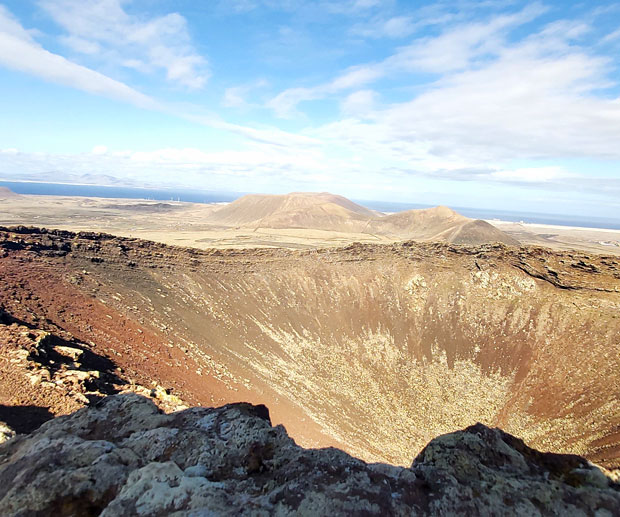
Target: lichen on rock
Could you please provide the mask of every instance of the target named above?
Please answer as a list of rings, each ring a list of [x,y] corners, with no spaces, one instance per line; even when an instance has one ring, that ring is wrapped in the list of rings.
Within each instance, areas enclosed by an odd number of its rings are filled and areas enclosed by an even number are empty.
[[[267,407],[241,403],[215,408],[192,408],[172,414],[163,414],[150,399],[131,394],[109,396],[93,406],[47,422],[29,435],[20,435],[0,446],[0,515],[101,515],[106,517],[132,515],[440,515],[455,514],[503,515],[516,513],[532,515],[575,514],[619,515],[620,489],[602,470],[578,456],[543,453],[531,449],[515,437],[480,424],[432,440],[409,468],[365,463],[337,449],[305,449],[296,445],[282,426],[272,427]]]
[[[0,444],[4,443],[5,442],[16,435],[15,431],[4,422],[0,422]]]

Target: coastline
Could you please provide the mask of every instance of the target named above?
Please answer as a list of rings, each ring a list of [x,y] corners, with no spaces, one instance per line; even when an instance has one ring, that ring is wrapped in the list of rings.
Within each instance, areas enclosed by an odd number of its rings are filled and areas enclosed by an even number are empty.
[[[620,229],[579,226],[536,223],[518,222],[493,219],[484,221],[495,226],[504,225],[512,225],[524,227],[526,229],[551,229],[561,231],[578,231],[607,232],[620,234]]]

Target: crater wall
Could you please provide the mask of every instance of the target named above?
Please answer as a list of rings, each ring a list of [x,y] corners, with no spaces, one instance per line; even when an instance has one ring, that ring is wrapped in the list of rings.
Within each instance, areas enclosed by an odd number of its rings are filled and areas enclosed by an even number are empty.
[[[407,465],[433,437],[479,422],[500,427],[539,449],[582,455],[610,467],[620,464],[620,266],[615,258],[576,253],[556,253],[540,248],[513,248],[497,245],[470,247],[441,244],[353,245],[346,248],[300,252],[282,250],[200,251],[97,235],[11,230],[2,232],[3,256],[4,282],[16,282],[26,268],[54,271],[59,288],[74,290],[102,305],[113,319],[119,315],[155,337],[139,346],[127,344],[128,369],[141,357],[171,366],[165,373],[171,385],[201,402],[247,400],[269,404],[274,422],[283,423],[298,442],[305,446],[338,445],[361,459]],[[0,300],[7,311],[42,312],[76,334],[87,333],[80,323],[51,309],[36,308],[25,296],[19,305],[4,295]],[[22,291],[43,289],[22,277]],[[109,317],[98,321],[104,339]],[[54,296],[47,295],[46,307],[52,304]],[[155,338],[164,345],[150,348]]]

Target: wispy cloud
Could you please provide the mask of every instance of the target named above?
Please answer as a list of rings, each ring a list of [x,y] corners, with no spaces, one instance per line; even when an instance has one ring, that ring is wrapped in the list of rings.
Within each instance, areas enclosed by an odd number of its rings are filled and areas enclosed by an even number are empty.
[[[418,26],[412,16],[395,16],[385,19],[380,19],[355,26],[351,29],[351,34],[362,36],[366,38],[402,38],[410,35],[415,31]]]
[[[545,13],[545,6],[533,4],[515,13],[498,15],[484,22],[461,24],[443,30],[439,35],[416,40],[382,61],[350,68],[329,82],[314,87],[292,88],[277,95],[267,104],[281,116],[294,116],[301,102],[345,93],[399,73],[424,71],[436,75],[428,82],[415,85],[419,92],[408,101],[395,103],[382,108],[373,105],[371,93],[348,93],[341,101],[345,118],[306,130],[306,134],[342,148],[342,153],[358,156],[381,156],[383,160],[424,174],[431,171],[471,170],[516,159],[557,159],[561,157],[594,157],[600,159],[620,159],[620,98],[600,94],[615,83],[609,79],[611,60],[578,45],[579,40],[592,29],[582,21],[560,20],[549,23],[523,38],[509,38],[509,32]],[[357,112],[351,108],[365,105],[367,109]],[[525,169],[514,174],[526,175]]]
[[[327,96],[347,90],[359,88],[373,82],[384,75],[384,72],[381,65],[374,65],[355,66],[348,69],[328,83],[309,88],[300,87],[287,89],[268,101],[267,107],[273,109],[277,116],[284,118],[290,118],[296,114],[297,107],[301,102],[325,98]]]
[[[226,107],[235,108],[246,108],[254,105],[248,100],[248,96],[255,90],[264,88],[269,85],[265,79],[260,79],[249,83],[227,88],[225,88],[222,104]]]
[[[41,47],[13,16],[0,4],[0,64],[12,69],[40,77],[46,80],[105,97],[123,101],[143,108],[154,108],[157,103],[151,98],[130,87],[123,83],[110,78],[96,71],[72,62],[61,56],[50,52]]]
[[[96,71],[75,63],[57,54],[47,51],[36,42],[31,35],[7,9],[0,5],[0,64],[43,79],[100,96],[128,103],[144,109],[153,110],[202,125],[226,131],[243,136],[249,140],[275,147],[300,149],[317,145],[317,141],[309,136],[290,133],[274,127],[263,127],[259,128],[226,122],[217,116],[202,115],[197,107],[162,102],[142,93],[131,87]],[[259,87],[264,83],[257,81],[251,87]]]
[[[354,116],[360,118],[364,118],[368,113],[372,113],[376,108],[378,93],[372,90],[358,90],[348,95],[341,103],[341,111],[346,116]]]
[[[56,83],[151,110],[195,124],[182,126],[192,144],[167,147],[160,127],[152,134],[160,143],[140,149],[148,135],[135,139],[131,150],[114,149],[117,139],[90,141],[87,135],[73,146],[74,154],[31,154],[15,151],[24,139],[5,142],[9,150],[0,151],[0,172],[21,170],[35,174],[61,170],[76,177],[88,171],[155,185],[170,182],[239,189],[332,189],[370,198],[382,190],[403,197],[425,189],[452,190],[456,199],[464,191],[520,192],[526,201],[531,193],[565,192],[568,199],[587,191],[616,206],[620,203],[620,183],[617,166],[620,162],[620,106],[617,57],[612,52],[620,38],[611,19],[599,25],[596,11],[583,6],[560,10],[557,4],[461,0],[432,2],[419,9],[393,2],[317,0],[222,0],[200,27],[226,20],[236,27],[261,19],[266,25],[246,34],[203,36],[217,74],[208,90],[186,96],[185,88],[169,88],[170,83],[192,89],[203,87],[208,76],[207,64],[190,35],[191,17],[173,13],[143,16],[143,4],[129,0],[35,0],[60,25],[61,35],[27,30],[5,8],[0,8],[0,64]],[[201,140],[202,126],[211,128],[216,141]],[[166,96],[154,93],[166,77]],[[232,41],[248,53],[228,52]],[[328,60],[323,50],[335,50]]]
[[[206,59],[197,52],[192,43],[185,18],[176,12],[157,17],[145,17],[128,14],[123,8],[121,0],[94,0],[86,2],[79,0],[40,0],[40,5],[67,33],[60,41],[76,52],[106,60],[108,64],[137,69],[146,73],[164,69],[168,81],[193,89],[202,88],[206,83],[209,76]]]
[[[228,10],[238,13],[246,13],[261,8],[265,8],[277,11],[294,11],[301,14],[306,14],[309,12],[335,14],[341,15],[354,16],[367,13],[378,8],[383,8],[392,3],[392,0],[220,0],[219,4],[221,9]]]
[[[461,24],[447,29],[438,36],[417,39],[412,43],[399,49],[392,55],[380,62],[363,64],[351,67],[329,82],[311,87],[294,87],[283,91],[268,101],[267,106],[283,119],[294,115],[298,104],[304,101],[320,99],[344,90],[358,88],[397,73],[414,73],[425,72],[439,74],[445,74],[467,69],[480,60],[495,57],[502,51],[509,31],[540,16],[547,9],[538,3],[534,3],[513,14],[498,15],[485,22]]]

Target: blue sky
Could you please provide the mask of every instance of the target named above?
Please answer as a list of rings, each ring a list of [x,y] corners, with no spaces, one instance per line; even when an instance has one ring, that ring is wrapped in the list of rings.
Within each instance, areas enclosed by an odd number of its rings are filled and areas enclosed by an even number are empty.
[[[580,2],[455,1],[433,2],[358,0],[89,0],[0,0],[0,179],[34,179],[251,192],[329,191],[354,198],[602,216],[620,218],[620,5],[616,2]]]

